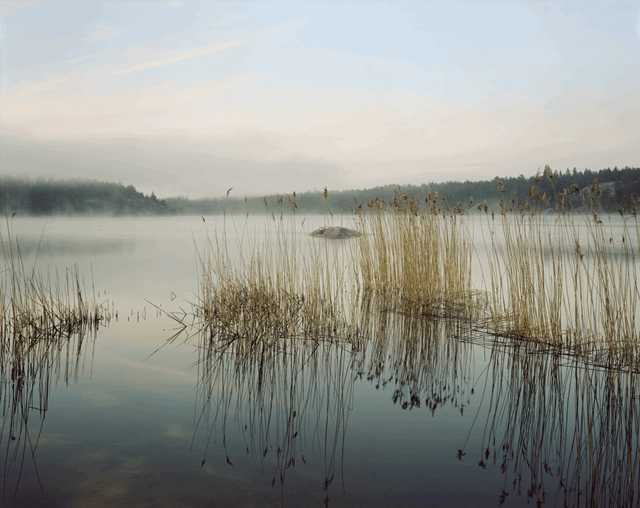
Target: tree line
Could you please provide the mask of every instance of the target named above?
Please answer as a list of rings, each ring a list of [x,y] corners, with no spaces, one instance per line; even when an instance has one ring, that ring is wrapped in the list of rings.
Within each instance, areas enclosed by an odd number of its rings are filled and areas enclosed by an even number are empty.
[[[148,196],[138,191],[131,185],[125,187],[123,184],[93,180],[80,180],[74,179],[60,180],[52,179],[4,178],[5,188],[0,190],[0,201],[3,208],[8,214],[19,213],[25,215],[66,215],[83,214],[124,216],[131,215],[158,215],[175,213],[164,200],[157,199],[154,193]]]
[[[399,186],[394,184],[364,189],[325,192],[320,190],[275,194],[256,197],[234,196],[232,189],[227,196],[201,199],[189,199],[185,197],[166,198],[167,204],[179,214],[210,214],[233,213],[268,214],[293,213],[322,214],[328,212],[340,214],[351,213],[359,203],[364,204],[375,197],[390,202],[399,189],[407,195],[423,198],[430,192],[438,193],[439,198],[444,198],[452,208],[457,204],[467,210],[475,208],[480,202],[486,201],[489,206],[499,209],[501,199],[507,202],[514,200],[524,201],[532,187],[540,196],[547,195],[546,207],[554,208],[556,195],[566,192],[574,196],[580,191],[588,196],[592,185],[596,179],[601,190],[599,198],[600,205],[604,210],[615,211],[619,203],[623,207],[632,200],[640,198],[640,168],[626,167],[620,170],[616,167],[593,171],[589,169],[582,170],[548,171],[546,175],[544,170],[529,177],[522,175],[515,177],[496,177],[490,180],[476,181],[471,180]]]
[[[397,191],[423,199],[430,192],[435,193],[450,206],[470,210],[485,200],[490,207],[499,209],[499,201],[524,201],[532,187],[539,196],[547,195],[546,206],[552,208],[558,195],[563,193],[588,195],[593,183],[597,180],[601,190],[599,198],[600,205],[604,210],[615,211],[618,205],[623,207],[640,198],[640,168],[621,168],[593,170],[542,171],[532,176],[504,177],[481,181],[453,181],[415,185],[404,185],[400,187],[396,184],[363,189],[336,191],[319,190],[276,194],[261,196],[235,196],[232,189],[225,196],[196,199],[177,197],[158,199],[155,194],[145,195],[132,185],[94,180],[6,178],[4,192],[0,191],[0,199],[7,212],[31,215],[61,215],[84,214],[107,215],[210,215],[226,213],[237,214],[287,214],[292,213],[317,214],[350,214],[360,203],[365,204],[376,197],[380,200],[391,201]]]

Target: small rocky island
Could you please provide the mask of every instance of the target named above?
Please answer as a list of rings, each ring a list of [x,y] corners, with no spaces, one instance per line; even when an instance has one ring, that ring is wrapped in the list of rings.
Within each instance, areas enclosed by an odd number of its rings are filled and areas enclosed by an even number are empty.
[[[351,229],[337,226],[333,227],[322,227],[309,234],[314,237],[335,238],[349,238],[362,236],[359,232]]]

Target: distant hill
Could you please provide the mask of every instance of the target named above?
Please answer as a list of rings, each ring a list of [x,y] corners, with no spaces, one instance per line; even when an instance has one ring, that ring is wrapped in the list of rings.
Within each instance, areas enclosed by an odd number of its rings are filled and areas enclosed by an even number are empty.
[[[5,182],[5,187],[0,189],[0,204],[5,210],[5,197],[7,214],[15,212],[25,215],[72,215],[79,214],[124,216],[129,215],[160,215],[175,213],[164,200],[158,200],[153,192],[149,197],[138,191],[131,185],[125,187],[120,183],[102,182],[95,180],[65,180],[43,179],[32,180],[25,178],[6,177],[0,180]]]
[[[360,203],[364,204],[375,197],[390,201],[399,187],[395,185],[378,186],[374,188],[326,192],[316,190],[296,193],[246,197],[233,195],[192,200],[185,197],[173,197],[160,200],[152,193],[148,197],[130,185],[92,180],[72,180],[36,179],[8,177],[1,180],[6,182],[6,211],[30,215],[65,215],[82,214],[105,215],[160,215],[171,214],[208,215],[226,213],[243,214],[284,214],[291,213],[322,214],[328,211],[335,214],[349,213]],[[616,211],[618,204],[623,207],[640,198],[640,168],[624,167],[597,171],[568,169],[564,172],[552,171],[552,179],[541,172],[536,182],[536,176],[496,177],[492,180],[436,183],[401,186],[402,193],[423,199],[430,191],[437,192],[440,200],[452,207],[456,205],[470,211],[486,200],[489,206],[498,210],[501,199],[508,203],[512,200],[522,202],[529,194],[529,189],[533,187],[539,195],[546,195],[550,209],[555,203],[555,196],[566,192],[575,200],[589,193],[592,183],[597,180],[601,189],[600,204],[604,210]],[[5,191],[0,188],[0,205],[5,205]],[[576,188],[582,192],[579,197]]]
[[[499,202],[502,198],[507,203],[513,199],[523,201],[529,194],[529,189],[533,188],[541,195],[546,195],[551,209],[555,204],[555,196],[566,191],[574,200],[577,196],[574,185],[584,191],[589,191],[593,182],[597,179],[601,188],[600,204],[604,210],[617,210],[617,203],[624,207],[633,199],[638,200],[640,196],[640,168],[604,169],[599,171],[568,169],[564,172],[552,171],[553,180],[541,170],[537,183],[536,176],[496,177],[492,180],[436,183],[401,186],[401,192],[423,199],[431,190],[452,207],[458,204],[463,208],[469,210],[486,200],[489,206],[499,210]],[[183,197],[167,198],[166,203],[178,213],[193,214],[246,213],[286,214],[295,209],[296,213],[322,214],[329,210],[333,213],[348,213],[360,203],[364,204],[375,197],[388,201],[392,200],[399,186],[395,184],[365,189],[338,191],[328,191],[326,199],[322,190],[254,197],[234,196],[232,190],[229,197],[221,197],[192,200]]]

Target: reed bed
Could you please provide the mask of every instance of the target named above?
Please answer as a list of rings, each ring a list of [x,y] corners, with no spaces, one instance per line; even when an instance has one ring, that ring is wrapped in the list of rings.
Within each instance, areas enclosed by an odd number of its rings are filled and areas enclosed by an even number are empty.
[[[595,363],[638,372],[640,368],[640,338],[635,316],[639,306],[637,258],[640,232],[634,206],[632,216],[621,212],[619,218],[603,215],[597,204],[597,181],[590,199],[563,193],[558,196],[555,214],[542,214],[537,206],[541,198],[532,191],[523,204],[514,199],[508,204],[501,202],[499,219],[485,211],[482,227],[488,258],[484,282],[490,291],[489,317],[478,322],[491,334],[514,341],[543,344],[571,355],[579,355]]]
[[[486,306],[486,294],[473,288],[471,269],[473,249],[461,209],[444,207],[437,194],[432,192],[426,195],[424,207],[417,198],[397,191],[392,201],[388,203],[376,198],[367,203],[368,210],[361,206],[357,207],[357,228],[365,234],[358,238],[353,254],[352,266],[356,269],[355,280],[358,291],[393,296],[397,311],[444,317],[463,315],[472,318]]]
[[[11,344],[15,347],[32,346],[41,341],[55,340],[62,336],[69,336],[91,326],[97,325],[100,321],[109,317],[108,309],[96,304],[95,293],[92,299],[88,299],[83,275],[79,271],[77,266],[67,270],[62,277],[57,271],[53,278],[50,273],[44,274],[36,269],[37,255],[32,267],[26,267],[23,261],[18,240],[13,234],[8,218],[6,235],[0,235],[0,243],[4,264],[0,279],[0,337],[3,348]]]
[[[375,197],[365,205],[357,204],[353,227],[362,235],[348,240],[312,239],[295,213],[285,220],[274,215],[263,229],[238,231],[233,224],[237,243],[230,255],[226,218],[198,252],[199,279],[198,310],[218,347],[239,340],[250,350],[256,342],[345,340],[358,342],[358,325],[354,318],[365,301],[373,299],[388,301],[383,310],[418,316],[463,319],[473,323],[476,330],[502,341],[541,343],[562,354],[579,355],[596,364],[616,365],[620,369],[640,371],[640,336],[635,317],[639,304],[637,259],[640,255],[640,231],[634,202],[631,215],[604,216],[598,205],[598,185],[595,181],[589,197],[564,192],[556,196],[556,214],[547,213],[549,199],[533,190],[520,202],[518,195],[506,204],[502,199],[498,213],[482,203],[475,214],[431,191],[422,201],[399,190],[388,203]],[[329,210],[324,223],[334,219]],[[295,212],[295,202],[290,198],[291,209]]]
[[[260,230],[236,232],[237,243],[231,247],[227,241],[226,223],[213,237],[209,236],[202,249],[197,252],[199,271],[197,313],[211,340],[219,351],[234,345],[235,350],[245,348],[248,353],[261,343],[274,344],[283,349],[291,342],[348,341],[355,340],[357,332],[347,318],[350,307],[348,300],[349,273],[345,266],[345,252],[338,243],[329,243],[323,240],[310,240],[307,234],[296,231],[296,219],[286,220],[274,216]],[[238,252],[230,255],[229,248],[234,248]]]
[[[244,433],[248,451],[263,458],[275,450],[274,480],[284,483],[285,471],[306,455],[300,440],[306,415],[321,415],[324,426],[306,416],[311,435],[325,452],[327,488],[334,475],[336,446],[344,436],[353,387],[349,371],[381,386],[394,382],[393,401],[408,410],[423,405],[433,410],[448,402],[464,411],[471,362],[470,343],[481,343],[492,351],[492,374],[488,387],[490,412],[480,466],[498,462],[506,476],[502,498],[524,488],[529,498],[547,503],[544,479],[555,483],[568,507],[595,501],[592,506],[639,505],[638,375],[640,371],[640,338],[635,316],[639,306],[637,256],[640,257],[640,232],[634,203],[628,216],[621,207],[619,219],[601,213],[596,181],[589,196],[564,192],[555,197],[556,213],[547,213],[548,199],[533,190],[522,200],[501,201],[498,212],[482,202],[473,213],[431,191],[422,201],[398,191],[390,203],[376,198],[365,205],[357,204],[352,225],[362,236],[344,240],[310,238],[299,217],[272,217],[263,228],[238,230],[232,221],[236,243],[228,242],[226,216],[197,251],[199,283],[193,314],[199,342],[201,378],[199,426],[225,431],[229,415]],[[329,211],[324,224],[334,220]]]
[[[5,449],[3,484],[3,495],[9,482],[14,479],[17,491],[26,458],[32,459],[35,467],[35,453],[48,405],[48,397],[53,380],[76,378],[81,367],[80,356],[86,336],[93,334],[110,319],[109,309],[88,298],[83,278],[77,266],[66,271],[62,278],[58,272],[54,277],[36,270],[36,266],[26,267],[23,261],[18,240],[13,234],[8,217],[6,235],[0,235],[4,267],[0,276],[0,403],[3,409],[0,424],[0,443]],[[39,421],[39,428],[28,425],[30,418],[35,412]]]
[[[356,208],[358,229],[367,233],[356,240],[352,253],[353,279],[358,292],[393,297],[395,311],[416,315],[464,318],[473,322],[476,329],[502,340],[544,344],[567,354],[588,357],[594,362],[640,372],[640,335],[635,317],[640,305],[637,263],[640,259],[640,231],[634,202],[629,215],[620,207],[618,218],[603,214],[598,204],[598,187],[595,181],[589,197],[563,192],[557,196],[555,213],[548,213],[548,199],[532,190],[521,202],[517,195],[508,203],[501,199],[499,212],[482,203],[472,213],[431,191],[422,202],[399,191],[389,203],[377,198]]]

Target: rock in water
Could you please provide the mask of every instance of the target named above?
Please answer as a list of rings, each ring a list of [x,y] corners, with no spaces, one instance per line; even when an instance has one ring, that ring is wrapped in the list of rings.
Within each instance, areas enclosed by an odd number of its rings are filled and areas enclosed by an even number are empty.
[[[357,231],[347,228],[337,226],[335,227],[326,227],[320,228],[309,234],[314,237],[335,238],[348,238],[361,236],[361,234]]]

